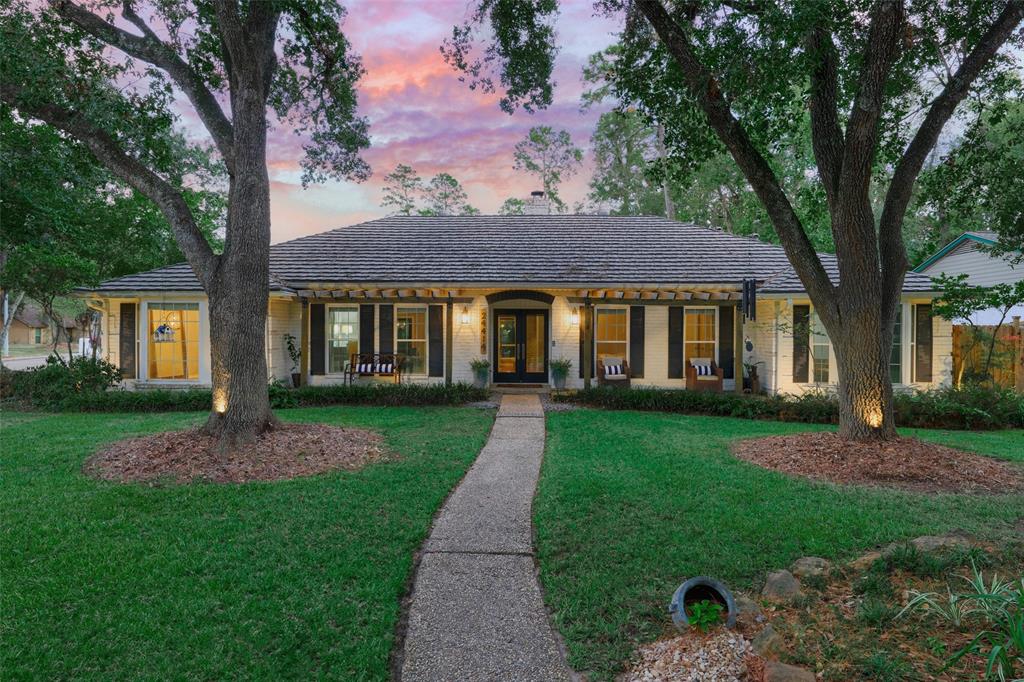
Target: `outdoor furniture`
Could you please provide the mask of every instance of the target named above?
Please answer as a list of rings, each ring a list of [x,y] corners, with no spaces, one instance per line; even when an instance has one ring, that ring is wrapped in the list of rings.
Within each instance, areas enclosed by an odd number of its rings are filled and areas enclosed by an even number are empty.
[[[404,358],[401,354],[387,353],[353,353],[345,371],[346,383],[351,385],[356,378],[380,376],[393,377],[396,383],[401,383],[402,366]]]
[[[628,363],[623,358],[615,357],[606,357],[598,360],[597,367],[597,375],[598,385],[602,385],[630,387],[630,374]]]
[[[712,358],[692,358],[686,368],[686,389],[701,391],[722,392],[723,387],[724,370],[716,364]]]

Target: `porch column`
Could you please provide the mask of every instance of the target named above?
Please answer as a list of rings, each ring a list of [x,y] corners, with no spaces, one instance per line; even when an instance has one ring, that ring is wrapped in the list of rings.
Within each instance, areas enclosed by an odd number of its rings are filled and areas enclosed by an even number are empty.
[[[582,324],[584,325],[583,344],[583,366],[584,388],[588,389],[591,388],[591,382],[593,371],[593,309],[591,301],[588,297],[584,303]]]
[[[740,305],[737,305],[733,308],[734,312],[734,362],[735,392],[739,394],[743,394],[743,352],[744,332],[743,328],[744,316],[741,311]]]
[[[300,339],[300,379],[299,383],[302,387],[308,384],[309,362],[310,343],[309,342],[309,307],[308,300],[304,298],[300,301],[301,306]]]
[[[445,335],[445,385],[452,385],[453,343],[453,302],[450,294],[446,306]]]

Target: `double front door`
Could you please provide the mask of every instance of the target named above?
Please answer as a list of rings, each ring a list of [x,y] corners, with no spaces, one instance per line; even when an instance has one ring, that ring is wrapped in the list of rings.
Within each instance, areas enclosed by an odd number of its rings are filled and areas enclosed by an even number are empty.
[[[548,310],[499,310],[494,313],[495,326],[494,341],[494,382],[499,383],[547,383],[548,343]]]

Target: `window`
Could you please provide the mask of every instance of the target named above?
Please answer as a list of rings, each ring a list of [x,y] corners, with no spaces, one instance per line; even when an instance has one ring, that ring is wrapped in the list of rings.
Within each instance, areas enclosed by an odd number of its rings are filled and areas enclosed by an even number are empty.
[[[357,308],[328,308],[327,325],[328,325],[327,338],[328,373],[340,373],[345,371],[346,364],[350,359],[352,354],[359,352],[359,317]]]
[[[893,339],[889,365],[891,382],[895,384],[902,382],[902,346],[901,342],[902,328],[902,306],[897,306],[896,316],[893,329]]]
[[[42,329],[37,327],[34,331],[34,344],[42,344]]]
[[[813,383],[829,383],[829,340],[826,332],[816,312],[812,310],[810,332],[812,365],[813,369]]]
[[[199,303],[148,303],[148,378],[159,380],[198,380],[199,371]]]
[[[424,375],[427,371],[427,311],[424,307],[410,308],[398,307],[396,315],[396,352],[404,356],[404,373]]]
[[[617,358],[621,361],[626,361],[628,357],[628,331],[627,308],[597,308],[595,311],[596,315],[595,336],[596,359],[600,360],[609,357]]]
[[[691,359],[696,358],[709,358],[717,362],[717,308],[686,308],[684,315],[684,368],[689,366]]]

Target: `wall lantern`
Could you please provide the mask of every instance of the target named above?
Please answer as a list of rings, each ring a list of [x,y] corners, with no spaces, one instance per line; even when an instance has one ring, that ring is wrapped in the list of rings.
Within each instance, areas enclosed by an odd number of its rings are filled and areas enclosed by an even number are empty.
[[[578,326],[580,322],[580,315],[578,307],[574,307],[570,314],[570,322],[572,326]]]
[[[460,316],[460,324],[464,325],[468,325],[470,322],[470,314],[467,306],[463,306]]]

